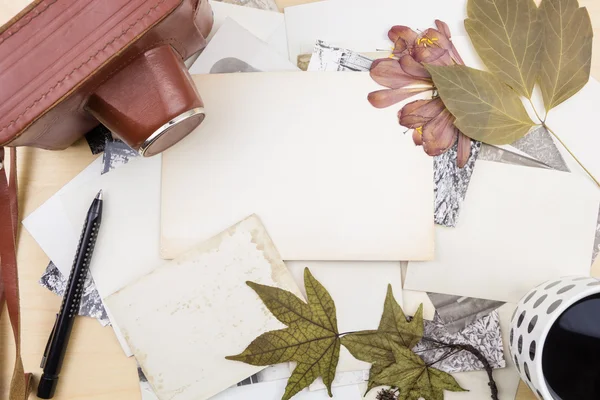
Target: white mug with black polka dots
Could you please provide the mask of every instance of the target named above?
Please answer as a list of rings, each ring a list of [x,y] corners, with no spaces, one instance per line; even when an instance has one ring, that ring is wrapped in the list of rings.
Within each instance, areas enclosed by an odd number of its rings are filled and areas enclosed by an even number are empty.
[[[510,351],[522,379],[541,400],[576,400],[600,399],[600,281],[590,277],[567,277],[546,282],[531,290],[520,300],[511,321],[510,342]]]

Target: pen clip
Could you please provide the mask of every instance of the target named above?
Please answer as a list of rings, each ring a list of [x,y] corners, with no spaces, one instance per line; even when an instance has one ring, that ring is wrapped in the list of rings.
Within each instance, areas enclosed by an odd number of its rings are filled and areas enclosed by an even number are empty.
[[[55,322],[49,337],[47,344],[45,348],[40,366],[40,368],[44,369],[47,359],[48,355],[55,332],[58,323],[59,315],[58,313],[56,316]]]

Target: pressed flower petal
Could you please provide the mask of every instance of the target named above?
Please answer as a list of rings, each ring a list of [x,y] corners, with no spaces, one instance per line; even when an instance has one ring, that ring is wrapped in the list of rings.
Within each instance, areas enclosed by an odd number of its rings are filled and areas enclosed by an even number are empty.
[[[448,25],[444,22],[440,20],[435,20],[435,24],[438,30],[447,37],[450,38],[451,38],[451,33]]]
[[[387,58],[383,58],[375,59],[372,63],[370,69],[372,69],[376,67],[380,62],[384,61],[388,61],[391,59],[386,57]]]
[[[399,60],[400,65],[403,71],[406,73],[419,78],[431,79],[431,75],[429,73],[424,67],[424,66],[415,60],[412,56],[408,55],[403,55]]]
[[[385,108],[392,105],[402,101],[415,95],[419,93],[425,92],[433,89],[432,87],[408,87],[410,88],[387,89],[376,91],[369,94],[368,97],[369,102],[376,108]]]
[[[450,66],[455,64],[455,62],[452,58],[449,51],[445,51],[440,57],[428,63],[429,65],[440,66]]]
[[[424,47],[420,46],[415,48],[412,53],[413,58],[420,63],[428,63],[438,58],[442,55],[445,50],[437,47]]]
[[[422,84],[430,84],[432,83],[431,79],[426,80],[421,78],[416,78],[404,72],[400,65],[398,60],[390,59],[383,59],[371,67],[370,74],[374,81],[383,86],[393,89],[397,89],[411,85]]]
[[[450,41],[450,48],[449,50],[452,57],[457,64],[464,65],[464,61],[458,52],[456,48],[452,42],[450,29],[446,23],[440,20],[435,21],[436,26],[440,32],[446,36]]]
[[[400,39],[399,40],[395,42],[392,52],[392,55],[396,57],[400,57],[410,52],[410,48],[406,43],[404,40]]]
[[[458,168],[463,168],[467,163],[471,154],[471,139],[465,135],[461,132],[459,132],[458,135],[457,163]]]
[[[418,37],[418,34],[410,28],[405,26],[393,26],[388,33],[388,36],[394,44],[393,54],[398,57],[405,54],[409,52],[414,45]]]
[[[445,108],[443,102],[438,98],[431,100],[419,100],[406,104],[399,112],[399,123],[406,128],[413,129],[424,125],[440,114]]]
[[[422,134],[422,127],[420,127],[418,128],[413,130],[412,138],[416,146],[421,146],[423,145]]]
[[[444,66],[453,65],[454,63],[448,51],[439,47],[432,47],[418,47],[413,50],[413,56],[416,61],[425,64],[430,64],[440,66]]]
[[[388,33],[388,36],[391,41],[395,43],[400,39],[404,40],[408,45],[412,44],[418,39],[418,34],[409,27],[405,26],[396,25],[391,28]]]
[[[423,146],[426,153],[431,156],[437,156],[443,153],[453,146],[457,139],[458,134],[458,130],[453,124],[455,119],[447,109],[442,112],[423,127]]]
[[[451,43],[451,47],[450,54],[455,63],[461,65],[465,65],[465,64],[457,49],[456,48],[453,43]]]
[[[428,45],[436,47],[440,47],[447,50],[450,50],[451,44],[450,40],[448,36],[433,28],[429,28],[422,34],[422,38],[426,39],[423,44],[424,46]]]
[[[424,119],[419,110],[420,109],[432,100],[417,100],[407,104],[399,110],[398,114],[399,124],[407,128],[411,129],[415,129],[418,127],[422,127],[427,121],[424,122]]]

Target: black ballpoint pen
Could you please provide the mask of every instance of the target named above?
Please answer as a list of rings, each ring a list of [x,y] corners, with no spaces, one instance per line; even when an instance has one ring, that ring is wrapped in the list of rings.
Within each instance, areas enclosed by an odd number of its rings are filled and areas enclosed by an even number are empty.
[[[43,373],[38,387],[37,396],[43,399],[51,399],[54,395],[63,361],[72,329],[75,318],[78,314],[80,302],[84,286],[102,217],[102,191],[100,191],[92,203],[88,212],[66,288],[62,303],[43,355],[41,366]]]

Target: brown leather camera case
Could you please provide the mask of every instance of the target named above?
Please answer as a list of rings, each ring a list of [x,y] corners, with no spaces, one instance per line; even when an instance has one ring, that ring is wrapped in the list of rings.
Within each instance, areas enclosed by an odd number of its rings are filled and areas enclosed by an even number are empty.
[[[203,104],[182,61],[204,47],[213,22],[209,0],[37,0],[0,29],[0,315],[6,301],[15,341],[15,365],[9,388],[9,400],[27,400],[32,383],[31,374],[25,373],[21,355],[19,284],[16,251],[18,220],[16,157],[15,149],[11,150],[9,176],[4,168],[5,154],[4,146],[34,146],[49,149],[61,149],[67,147],[101,122],[117,136],[144,155],[153,155],[167,148],[192,131],[204,118]]]
[[[0,146],[33,146],[48,149],[64,149],[101,122],[117,136],[145,155],[153,155],[169,147],[193,130],[204,119],[203,104],[182,61],[204,47],[213,22],[210,6],[207,0],[38,0],[0,29]]]

